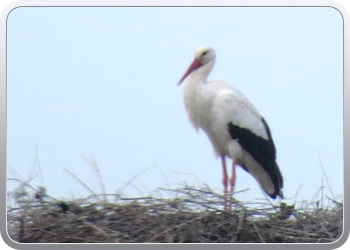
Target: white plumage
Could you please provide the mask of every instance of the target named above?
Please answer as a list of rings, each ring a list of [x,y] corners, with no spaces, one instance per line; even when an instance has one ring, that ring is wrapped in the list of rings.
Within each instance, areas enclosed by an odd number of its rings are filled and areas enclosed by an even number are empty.
[[[216,54],[213,48],[209,47],[201,47],[195,53],[195,59],[179,82],[179,85],[187,76],[188,79],[184,88],[184,102],[190,121],[197,130],[200,128],[206,133],[210,140],[217,155],[221,157],[223,172],[223,181],[225,197],[228,195],[228,181],[230,184],[230,205],[232,202],[232,194],[234,190],[236,175],[235,168],[237,164],[241,166],[255,178],[263,189],[270,197],[275,198],[282,195],[283,179],[275,160],[276,156],[275,148],[268,125],[250,101],[238,90],[226,82],[220,81],[211,81],[207,82],[207,78],[215,64]],[[232,173],[229,180],[226,168],[226,157],[232,158]],[[225,202],[225,210],[230,209],[227,200]]]

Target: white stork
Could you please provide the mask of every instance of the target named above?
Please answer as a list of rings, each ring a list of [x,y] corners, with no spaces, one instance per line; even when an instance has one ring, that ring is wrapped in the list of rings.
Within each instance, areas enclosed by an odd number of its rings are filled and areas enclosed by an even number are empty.
[[[276,151],[269,127],[264,119],[250,101],[238,90],[226,82],[220,81],[206,81],[215,63],[216,54],[213,48],[209,47],[201,47],[196,51],[194,60],[177,85],[179,85],[188,77],[184,90],[184,102],[189,118],[196,130],[200,128],[206,133],[210,140],[217,156],[221,158],[223,174],[222,182],[224,187],[225,200],[224,209],[230,211],[232,204],[232,199],[236,178],[236,165],[240,165],[243,169],[249,173],[255,178],[262,188],[270,197],[274,199],[278,196],[283,197],[282,191],[283,183],[283,178],[276,162]],[[226,157],[232,158],[232,173],[229,180],[226,166]],[[230,183],[230,193],[228,191],[228,183]],[[229,193],[230,197],[229,203],[227,200]]]

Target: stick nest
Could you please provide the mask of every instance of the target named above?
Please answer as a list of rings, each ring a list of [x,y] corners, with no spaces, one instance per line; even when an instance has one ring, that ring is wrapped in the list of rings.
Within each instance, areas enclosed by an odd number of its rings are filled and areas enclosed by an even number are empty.
[[[282,202],[277,206],[270,203],[268,199],[249,203],[234,202],[231,212],[222,211],[223,197],[206,187],[200,189],[187,186],[177,189],[160,189],[158,197],[140,197],[126,198],[119,195],[93,195],[84,199],[65,201],[60,201],[47,196],[43,187],[32,193],[26,191],[14,194],[15,205],[8,204],[8,214],[7,219],[9,236],[15,241],[23,243],[188,243],[329,243],[336,241],[341,235],[343,228],[343,203],[332,200],[327,208],[320,207],[318,203],[309,204],[304,208],[297,208]],[[162,198],[162,194],[172,194],[173,198]]]

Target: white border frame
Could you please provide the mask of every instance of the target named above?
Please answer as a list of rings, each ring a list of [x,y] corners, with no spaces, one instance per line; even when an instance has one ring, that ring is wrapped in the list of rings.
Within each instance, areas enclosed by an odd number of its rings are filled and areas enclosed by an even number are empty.
[[[205,248],[212,249],[213,247],[223,249],[250,249],[254,248],[261,249],[293,249],[297,248],[308,249],[334,249],[343,245],[348,238],[350,229],[349,226],[349,214],[345,211],[348,206],[349,194],[345,191],[350,188],[350,184],[345,181],[350,174],[350,170],[345,168],[349,160],[346,156],[349,146],[349,140],[350,130],[346,131],[345,129],[350,127],[350,116],[349,112],[350,102],[349,81],[350,67],[350,55],[349,51],[350,41],[349,37],[350,33],[350,29],[349,15],[345,8],[337,2],[326,0],[294,0],[283,1],[269,0],[238,0],[234,1],[220,0],[203,0],[199,1],[187,0],[173,0],[165,2],[152,0],[145,1],[137,0],[110,1],[104,0],[89,0],[85,1],[73,0],[64,0],[60,1],[56,0],[49,1],[41,0],[21,0],[10,3],[3,11],[0,20],[1,37],[0,44],[1,48],[0,87],[0,143],[0,152],[1,166],[0,170],[2,174],[1,191],[0,221],[2,238],[7,245],[16,249],[60,249],[63,247],[78,249],[94,249],[102,247],[106,249],[131,249],[140,248],[161,249],[168,248],[172,249],[179,248],[201,249]],[[280,244],[197,244],[114,244],[110,243],[100,244],[58,244],[54,243],[48,244],[20,244],[12,241],[7,234],[6,217],[6,179],[7,153],[6,149],[7,141],[7,116],[6,67],[7,60],[6,47],[6,39],[7,17],[12,10],[18,7],[43,6],[49,7],[62,6],[72,7],[77,6],[111,6],[115,7],[122,6],[207,6],[237,6],[254,7],[263,6],[267,7],[271,6],[284,7],[332,7],[338,10],[341,14],[343,18],[344,40],[343,39],[344,49],[343,58],[344,62],[344,122],[344,228],[342,236],[336,242],[317,244],[311,243],[303,244],[299,243],[289,244],[284,243]]]

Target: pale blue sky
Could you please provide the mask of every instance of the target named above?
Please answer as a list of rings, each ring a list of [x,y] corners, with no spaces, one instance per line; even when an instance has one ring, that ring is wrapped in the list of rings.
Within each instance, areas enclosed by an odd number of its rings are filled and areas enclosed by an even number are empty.
[[[196,133],[187,118],[183,103],[183,86],[175,86],[192,60],[195,49],[203,44],[216,48],[217,61],[209,80],[225,80],[238,88],[252,101],[268,122],[277,148],[277,160],[285,180],[284,195],[293,201],[296,194],[298,201],[313,199],[320,187],[323,176],[322,164],[333,192],[338,198],[343,193],[343,27],[341,14],[335,9],[326,7],[254,7],[236,7],[120,8],[66,8],[21,7],[12,11],[8,17],[7,34],[7,56],[8,62],[7,95],[8,149],[7,154],[8,176],[13,178],[15,171],[25,179],[32,175],[37,145],[44,184],[40,176],[31,181],[33,185],[45,184],[49,194],[55,197],[79,197],[89,194],[63,168],[69,169],[98,192],[98,182],[95,174],[85,159],[94,155],[99,165],[108,193],[112,193],[124,186],[126,182],[147,168],[153,167],[138,177],[124,192],[129,195],[147,195],[158,187],[175,187],[184,181],[196,185],[208,184],[214,190],[222,192],[220,160],[215,158],[210,142],[202,132]],[[263,197],[263,193],[250,175],[240,169],[238,173],[236,190],[251,188],[246,193],[236,195],[239,200],[250,200]]]

